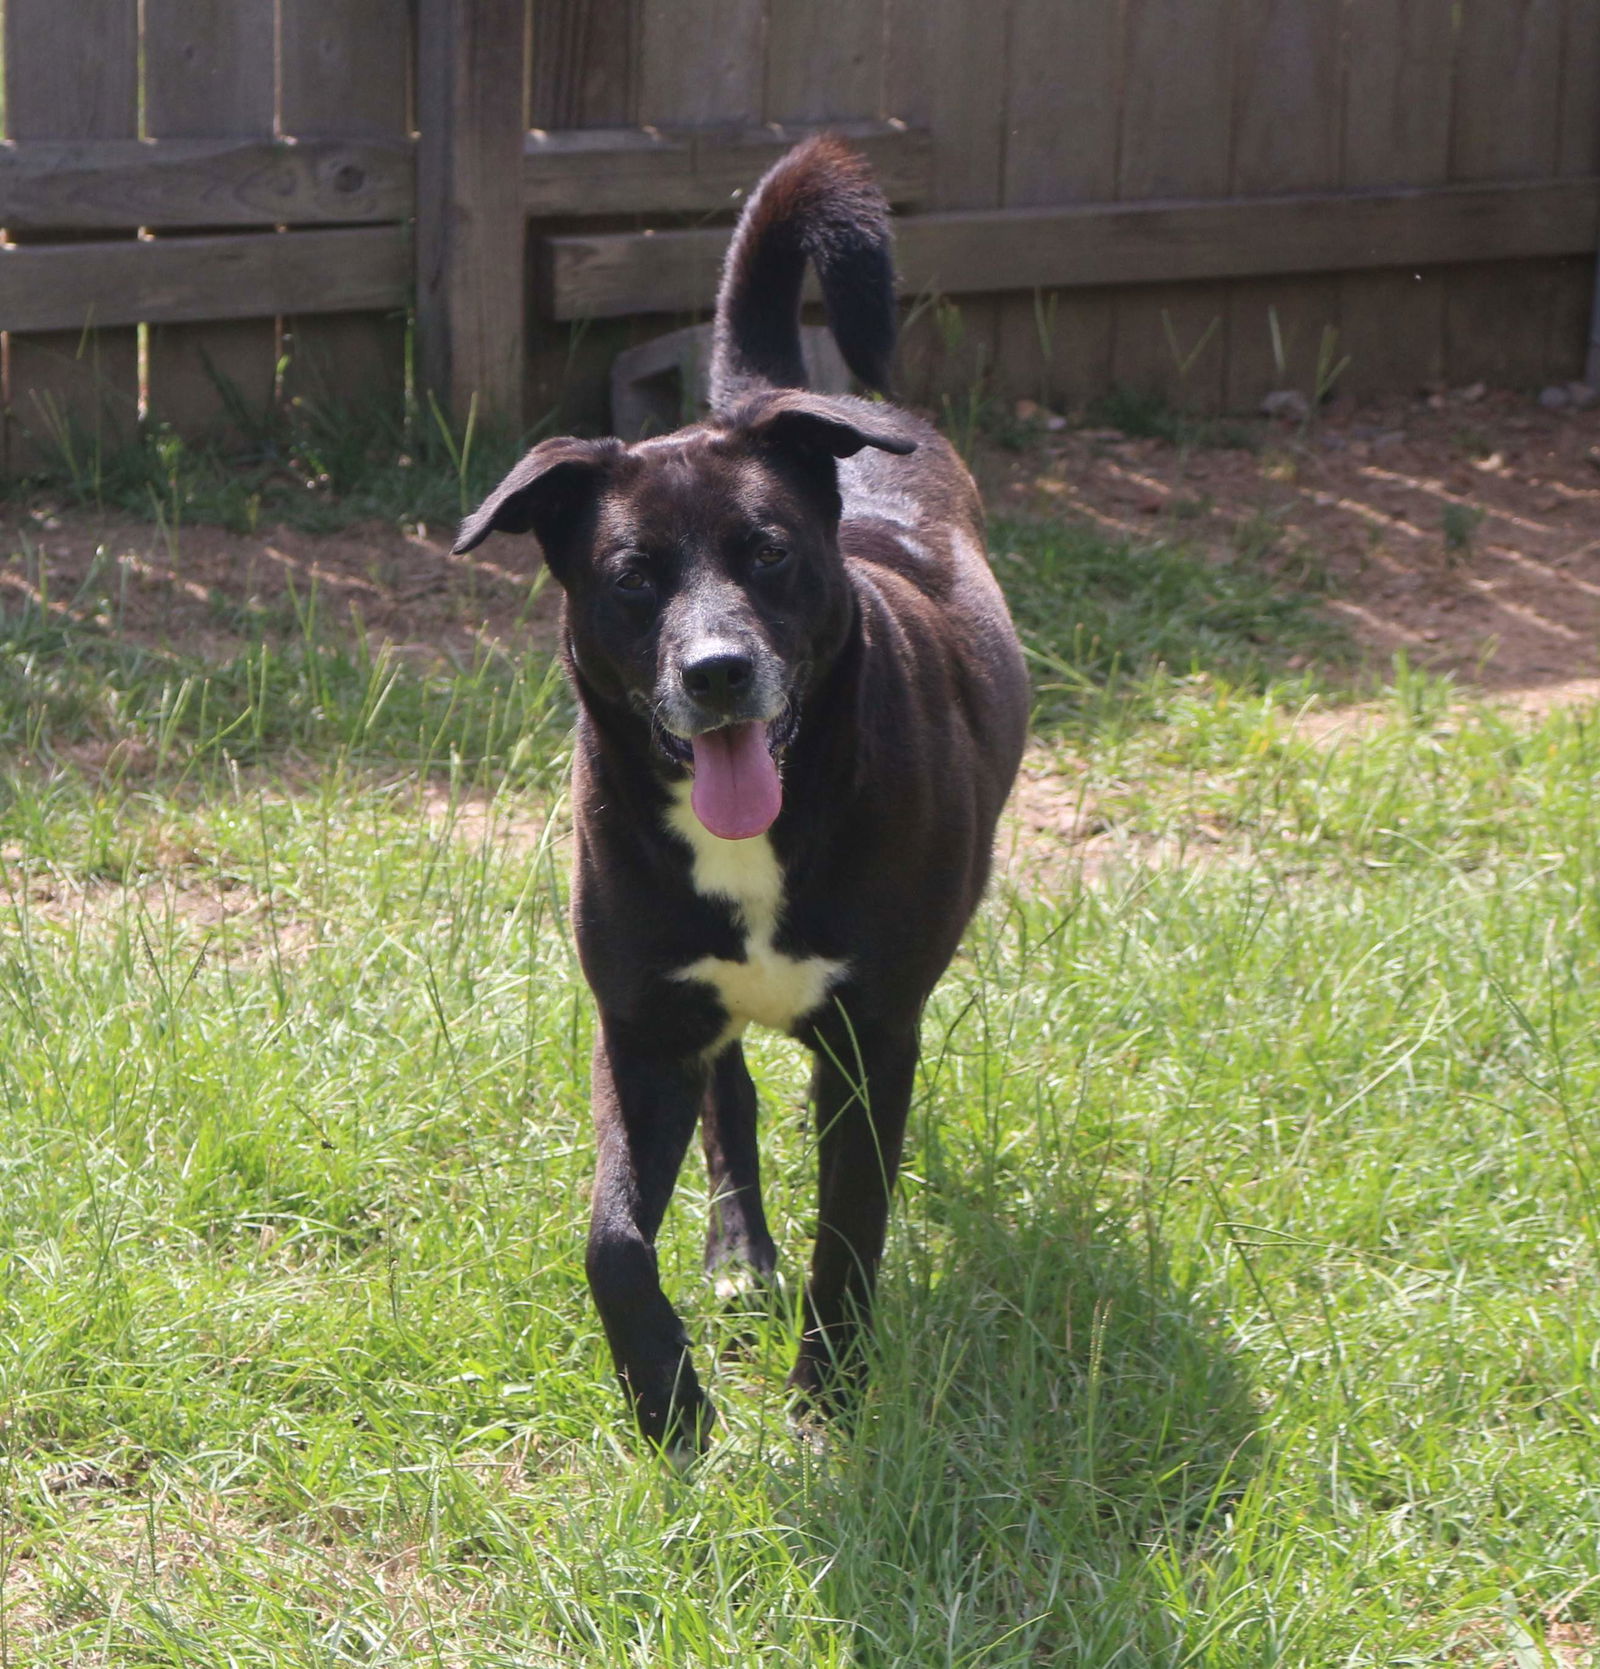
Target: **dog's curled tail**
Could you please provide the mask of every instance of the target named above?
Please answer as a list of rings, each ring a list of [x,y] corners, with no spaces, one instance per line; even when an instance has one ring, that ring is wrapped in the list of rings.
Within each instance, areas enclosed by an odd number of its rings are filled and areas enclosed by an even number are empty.
[[[716,311],[710,389],[712,412],[725,416],[747,396],[763,387],[806,387],[799,323],[802,280],[808,258],[818,271],[828,325],[851,371],[868,387],[886,393],[896,329],[889,209],[865,159],[838,136],[824,133],[802,143],[779,160],[759,182],[740,219],[724,265]]]

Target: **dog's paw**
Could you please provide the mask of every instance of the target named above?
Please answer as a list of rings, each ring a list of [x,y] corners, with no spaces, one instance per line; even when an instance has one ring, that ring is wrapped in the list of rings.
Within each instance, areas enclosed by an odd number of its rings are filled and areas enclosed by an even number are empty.
[[[727,1261],[712,1271],[713,1290],[721,1326],[727,1331],[717,1353],[724,1359],[748,1358],[756,1348],[762,1327],[774,1318],[785,1313],[788,1297],[784,1282],[775,1269],[763,1270],[749,1263]]]
[[[729,1262],[720,1266],[714,1273],[713,1286],[714,1295],[724,1309],[732,1313],[769,1310],[777,1278],[775,1273],[762,1271],[749,1264]]]
[[[715,1408],[710,1400],[702,1392],[692,1404],[676,1404],[662,1415],[654,1415],[641,1408],[637,1413],[640,1432],[651,1447],[680,1476],[690,1471],[708,1449],[716,1420]]]

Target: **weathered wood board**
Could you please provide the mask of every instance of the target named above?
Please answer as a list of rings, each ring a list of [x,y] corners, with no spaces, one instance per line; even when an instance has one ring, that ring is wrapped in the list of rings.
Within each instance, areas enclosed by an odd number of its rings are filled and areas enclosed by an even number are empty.
[[[1600,217],[1600,180],[1350,194],[1313,194],[1271,199],[1129,203],[1066,208],[980,210],[922,215],[899,223],[896,261],[904,293],[955,296],[991,292],[1002,277],[1010,288],[1166,284],[1287,274],[1316,274],[1390,266],[1523,259],[1584,253],[1592,245]],[[716,229],[564,236],[549,240],[550,302],[557,318],[605,317],[702,308],[713,293],[728,230]]]
[[[56,0],[8,0],[3,8],[6,136],[14,142],[131,140],[137,137],[138,103],[137,0],[77,0],[69,15]],[[20,470],[62,463],[64,449],[71,448],[70,468],[85,467],[85,453],[103,456],[133,435],[140,406],[138,336],[133,329],[107,329],[93,318],[62,334],[29,337],[0,310],[0,327],[11,331],[7,364],[9,397],[4,428],[4,468]],[[127,249],[105,249],[108,262]],[[27,233],[17,233],[18,242],[32,241]]]
[[[387,148],[410,147],[411,28],[407,0],[279,0],[279,126],[298,142],[316,144],[333,138]],[[365,314],[336,313],[325,308],[284,318],[284,395],[291,400],[308,398],[326,405],[360,407],[398,417],[404,387],[406,322],[404,305],[390,305],[385,311]],[[414,183],[410,200],[390,219],[406,219],[415,209]]]
[[[262,65],[273,60],[276,24],[274,0],[143,0],[144,132],[156,138],[274,137],[276,92]],[[151,324],[147,362],[147,411],[150,419],[192,437],[217,432],[236,442],[273,403],[279,355],[278,322],[274,319],[233,316],[225,322]],[[272,220],[261,222],[263,232],[271,233]]]

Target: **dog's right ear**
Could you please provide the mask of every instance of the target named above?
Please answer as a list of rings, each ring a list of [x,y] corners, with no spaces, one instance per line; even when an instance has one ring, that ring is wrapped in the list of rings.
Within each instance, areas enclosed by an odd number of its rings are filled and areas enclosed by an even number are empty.
[[[562,437],[543,441],[527,453],[474,512],[464,519],[451,552],[460,555],[474,549],[492,532],[535,533],[547,556],[595,496],[602,478],[624,449],[616,439],[592,440]]]

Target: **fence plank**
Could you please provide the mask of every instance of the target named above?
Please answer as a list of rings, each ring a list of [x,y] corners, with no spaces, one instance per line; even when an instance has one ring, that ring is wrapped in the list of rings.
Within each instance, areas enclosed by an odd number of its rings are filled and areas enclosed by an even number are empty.
[[[1558,166],[1563,175],[1600,173],[1600,0],[1568,0],[1563,60],[1562,106]],[[1557,285],[1557,304],[1552,315],[1552,365],[1558,365],[1573,317],[1583,319],[1577,334],[1585,344],[1583,368],[1571,374],[1600,385],[1600,267],[1592,265],[1586,270],[1580,268]]]
[[[1463,7],[1459,31],[1451,151],[1451,179],[1463,181],[1546,178],[1557,172],[1561,132],[1560,87],[1564,0],[1517,0],[1516,4]],[[1461,383],[1482,379],[1512,386],[1534,386],[1545,378],[1549,360],[1548,320],[1556,304],[1554,268],[1517,273],[1480,269],[1446,276],[1444,348],[1446,377]]]
[[[1600,172],[1600,0],[1567,0],[1562,63],[1562,85],[1557,169],[1562,175],[1580,175]]]
[[[1007,207],[1110,201],[1115,198],[1121,43],[1118,10],[1096,0],[1013,0],[1002,196]],[[1001,386],[1049,404],[1076,404],[1105,388],[1110,378],[1115,302],[1109,293],[1042,290],[1006,298],[999,307],[995,373]]]
[[[531,17],[529,121],[536,130],[551,131],[622,125],[633,119],[639,58],[637,0],[536,0]]]
[[[271,140],[182,140],[59,143],[32,142],[0,150],[0,224],[15,230],[174,228],[381,222],[408,218],[414,209],[414,167],[409,139],[386,142],[331,140],[294,144]]]
[[[810,122],[877,116],[882,109],[884,24],[883,0],[769,0],[765,56],[764,115],[771,122]]]
[[[650,206],[638,198],[657,167],[665,166],[668,178],[693,177],[693,137],[661,143],[658,154],[648,154],[661,130],[618,128],[637,120],[640,91],[642,25],[639,0],[530,0],[529,140],[523,160],[524,199],[530,215],[633,213]],[[529,412],[569,411],[557,421],[603,427],[608,422],[609,367],[616,353],[631,343],[637,327],[624,326],[597,333],[557,326],[531,309],[528,323],[525,399]],[[589,129],[610,127],[609,144],[597,134],[591,149]],[[701,208],[723,210],[729,200],[725,194]],[[599,163],[584,173],[583,163]]]
[[[279,121],[283,131],[301,140],[338,136],[401,144],[410,132],[407,91],[411,52],[410,12],[405,0],[280,0]],[[403,312],[394,308],[387,313],[366,315],[315,313],[285,319],[285,394],[292,399],[309,398],[353,404],[372,403],[397,413],[404,386],[405,322]]]
[[[3,9],[6,87],[5,116],[8,136],[15,141],[133,139],[137,131],[137,0],[77,0],[66,28],[58,0],[8,0]],[[11,334],[8,349],[10,403],[4,428],[4,466],[15,471],[53,460],[64,426],[81,430],[89,446],[100,452],[132,434],[138,411],[138,348],[134,330],[97,329],[87,334],[80,327],[69,334],[30,338]]]
[[[898,226],[897,257],[902,291],[962,295],[1014,288],[1135,284],[1157,291],[1214,279],[1494,260],[1587,254],[1600,227],[1600,181],[1582,180],[1394,192],[962,212],[909,217]],[[702,307],[712,294],[729,232],[720,228],[656,233],[576,235],[548,239],[549,277],[555,318],[609,317],[644,311],[677,312]]]
[[[145,130],[153,137],[206,138],[273,135],[275,90],[272,76],[275,24],[272,0],[144,0]],[[273,402],[278,354],[277,321],[272,318],[200,324],[165,324],[151,330],[148,354],[148,407],[150,416],[191,439],[219,428],[237,440],[249,414],[266,414]]]
[[[405,226],[375,227],[161,239],[114,246],[81,243],[0,247],[0,315],[18,321],[19,330],[71,331],[74,343],[88,318],[103,318],[110,324],[263,318],[315,307],[320,311],[392,309],[405,304],[412,281],[410,233]]]
[[[1124,96],[1119,150],[1118,195],[1122,200],[1222,196],[1228,191],[1233,81],[1232,0],[1127,0],[1123,65]],[[1177,391],[1187,404],[1208,409],[1220,403],[1226,347],[1224,327],[1211,322],[1226,319],[1226,290],[1157,284],[1117,300],[1112,366],[1114,381],[1137,389]],[[1181,378],[1169,337],[1174,329],[1186,353],[1210,334],[1209,343]]]
[[[1338,188],[1341,169],[1341,7],[1304,5],[1303,0],[1237,0],[1238,47],[1235,70],[1232,190],[1241,196]],[[1312,396],[1318,388],[1318,349],[1339,326],[1340,283],[1336,277],[1274,279],[1236,285],[1229,297],[1223,400],[1227,409],[1248,410],[1273,388],[1294,387]]]
[[[1545,380],[1559,382],[1587,378],[1587,343],[1595,294],[1595,267],[1592,259],[1571,258],[1549,264],[1550,303],[1547,323]]]
[[[629,119],[658,130],[716,128],[725,134],[757,125],[761,118],[766,0],[637,0],[622,18],[638,51]],[[537,407],[563,411],[562,423],[599,421],[604,401],[597,387],[616,352],[637,342],[651,327],[637,323],[608,330],[576,333],[557,327],[545,315],[535,325],[530,345],[530,387]],[[732,190],[748,188],[761,170],[757,166],[729,183],[728,193],[705,205],[706,211],[728,213],[737,205]],[[699,139],[691,135],[686,146],[692,172]]]
[[[639,18],[640,40],[638,120],[653,124],[753,123],[761,118],[764,12],[762,0],[640,0]]]
[[[932,144],[929,207],[942,210],[991,208],[1001,202],[1006,98],[1004,43],[1011,0],[886,0],[885,111],[929,132]],[[927,290],[910,309],[899,356],[901,382],[909,396],[925,401],[960,395],[992,379],[998,345],[999,301],[974,294],[969,288],[958,305]]]
[[[1443,183],[1448,176],[1455,31],[1453,0],[1352,0],[1346,10],[1343,185],[1353,190]],[[1348,276],[1342,280],[1340,352],[1351,360],[1339,388],[1356,394],[1419,388],[1443,376],[1443,283],[1438,271],[1410,269]]]
[[[520,0],[418,0],[418,110],[417,323],[421,384],[458,423],[465,422],[476,398],[479,417],[520,424],[523,406],[525,321],[525,218],[522,205],[524,11]]]
[[[1561,115],[1559,96],[1564,0],[1516,0],[1515,4],[1467,5],[1461,11],[1456,58],[1456,80],[1450,156],[1451,178],[1459,182],[1548,177],[1556,171]]]
[[[1346,15],[1347,40],[1345,69],[1342,183],[1352,189],[1430,185],[1448,179],[1455,30],[1453,0],[1347,0]]]

